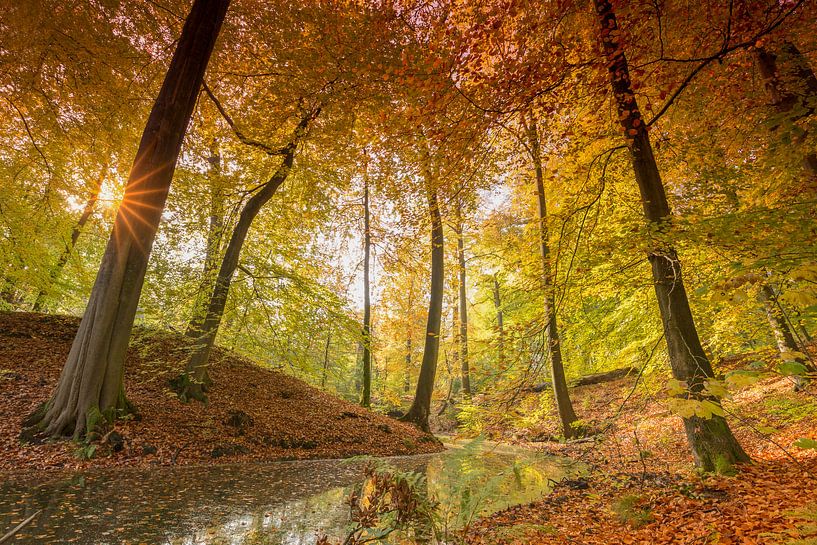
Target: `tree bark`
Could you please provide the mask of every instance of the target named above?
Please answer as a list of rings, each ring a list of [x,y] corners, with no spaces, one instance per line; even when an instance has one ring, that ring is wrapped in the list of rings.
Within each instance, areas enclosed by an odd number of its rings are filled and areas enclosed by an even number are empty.
[[[790,353],[803,353],[795,338],[787,318],[780,304],[777,291],[768,283],[764,282],[761,286],[759,296],[763,305],[781,357],[785,361],[790,360],[801,364],[810,373],[817,373],[817,367],[810,361],[802,356],[790,357]],[[804,376],[798,376],[794,378],[796,391],[804,388],[808,383],[808,379]]]
[[[555,400],[564,437],[569,438],[575,437],[580,431],[573,424],[578,420],[572,405],[565,376],[555,307],[555,288],[552,276],[550,258],[549,235],[547,224],[547,206],[540,144],[536,120],[532,118],[526,125],[529,148],[534,167],[538,200],[539,244],[542,263],[542,284],[544,295],[544,316],[547,345],[549,349],[551,378]]]
[[[425,432],[430,431],[428,421],[439,352],[444,282],[444,241],[442,219],[427,156],[424,171],[424,175],[431,226],[431,284],[429,308],[423,357],[414,399],[410,409],[401,420],[413,423]]]
[[[321,388],[325,390],[328,371],[331,337],[332,329],[330,324],[329,330],[328,328],[327,336],[324,348],[324,356],[322,376],[321,383]]]
[[[462,385],[463,393],[466,398],[470,398],[472,394],[470,380],[470,372],[468,346],[468,322],[466,288],[466,269],[464,249],[464,231],[461,204],[458,200],[456,209],[457,231],[457,245],[459,284],[459,341]]]
[[[238,221],[234,227],[219,269],[204,319],[190,325],[190,329],[200,332],[196,339],[184,372],[170,382],[182,401],[193,399],[205,402],[207,389],[211,382],[208,372],[209,357],[222,319],[233,275],[238,265],[242,248],[252,223],[262,208],[272,197],[280,186],[286,179],[292,167],[298,144],[305,132],[309,122],[320,112],[319,110],[306,114],[301,120],[290,142],[285,148],[283,159],[280,165],[273,175],[247,202],[242,209]]]
[[[407,318],[408,322],[407,327],[405,363],[404,393],[408,393],[411,387],[412,355],[412,341],[414,324],[413,315],[414,277],[412,273],[410,277],[410,283],[407,306]]]
[[[496,313],[498,340],[497,341],[497,351],[498,365],[500,370],[504,371],[505,367],[504,326],[504,317],[502,307],[500,286],[497,274],[495,274],[492,279],[493,285],[493,300]]]
[[[148,119],[142,138],[89,301],[55,391],[50,400],[26,420],[25,425],[41,430],[48,436],[72,435],[77,439],[94,431],[96,411],[110,419],[130,409],[124,394],[123,382],[124,360],[151,249],[165,204],[185,132],[195,104],[205,71],[229,4],[229,0],[196,0],[188,16],[159,94]]]
[[[364,211],[364,313],[362,333],[363,339],[363,381],[362,406],[369,408],[371,404],[372,357],[371,352],[371,313],[370,290],[370,259],[371,243],[369,197],[369,187],[368,172],[366,171],[363,178],[364,186],[363,205]],[[368,163],[365,167],[367,171]]]
[[[652,150],[649,138],[631,85],[627,61],[619,41],[620,32],[610,0],[594,0],[601,27],[601,36],[620,122],[623,128],[641,198],[646,222],[666,232],[671,213],[663,184]],[[702,400],[706,398],[703,392],[704,381],[714,376],[710,362],[703,350],[692,315],[681,274],[680,261],[674,249],[666,245],[657,245],[648,256],[652,269],[655,290],[662,320],[673,376],[689,385],[690,395]],[[723,417],[714,415],[710,418],[693,417],[684,419],[685,430],[696,464],[706,471],[723,470],[735,463],[749,461],[749,457],[740,446]]]
[[[94,183],[88,200],[85,205],[81,214],[72,228],[70,240],[65,245],[62,251],[49,275],[49,286],[40,290],[31,309],[35,312],[41,312],[43,309],[50,290],[52,290],[66,264],[70,258],[84,228],[94,212],[105,177],[108,171],[109,165],[106,163],[102,168]]]

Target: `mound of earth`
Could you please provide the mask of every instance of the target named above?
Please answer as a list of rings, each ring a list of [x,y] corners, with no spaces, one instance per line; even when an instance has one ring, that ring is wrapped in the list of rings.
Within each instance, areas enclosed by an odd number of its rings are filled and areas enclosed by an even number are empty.
[[[214,382],[209,393],[209,404],[181,403],[170,390],[169,381],[183,368],[185,359],[184,339],[178,334],[136,328],[126,359],[125,388],[129,399],[139,409],[140,419],[119,421],[105,443],[98,446],[91,461],[78,458],[78,445],[68,440],[35,445],[22,445],[18,439],[22,420],[51,395],[79,324],[79,318],[28,313],[0,313],[0,470],[86,467],[90,466],[195,464],[292,459],[347,457],[357,455],[405,455],[441,451],[439,441],[416,428],[362,408],[277,371],[267,369],[217,346],[211,355],[211,376]]]

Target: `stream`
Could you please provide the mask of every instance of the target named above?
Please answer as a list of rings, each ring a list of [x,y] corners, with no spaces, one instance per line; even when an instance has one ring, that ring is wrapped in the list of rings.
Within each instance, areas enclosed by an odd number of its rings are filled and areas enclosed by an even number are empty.
[[[319,531],[336,538],[342,536],[350,520],[347,499],[352,488],[361,482],[366,460],[319,460],[208,466],[100,469],[73,473],[50,473],[39,477],[7,475],[0,476],[0,535],[38,510],[43,511],[8,543],[12,544],[249,545],[315,545]],[[541,455],[525,449],[480,442],[449,444],[449,449],[439,454],[388,458],[387,463],[404,471],[421,472],[426,476],[429,491],[439,501],[442,514],[455,522],[463,517],[480,515],[541,498],[550,491],[555,481],[580,474],[581,468],[570,460]],[[468,506],[463,514],[464,498]]]

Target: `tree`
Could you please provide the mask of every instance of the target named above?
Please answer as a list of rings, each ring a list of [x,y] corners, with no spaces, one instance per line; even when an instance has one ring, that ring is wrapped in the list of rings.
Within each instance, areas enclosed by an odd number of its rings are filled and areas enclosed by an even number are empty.
[[[49,275],[49,279],[52,286],[57,280],[62,270],[68,262],[81,235],[85,226],[94,212],[104,180],[108,172],[109,165],[106,163],[102,167],[91,189],[91,193],[84,207],[80,216],[72,228],[70,238],[66,243],[55,264]],[[42,287],[39,292],[31,309],[36,312],[43,310],[49,291]]]
[[[693,318],[681,274],[681,264],[676,252],[670,244],[670,208],[662,180],[654,157],[648,132],[641,115],[630,79],[628,63],[622,48],[618,23],[610,0],[595,0],[595,6],[600,25],[601,38],[614,98],[630,155],[634,174],[641,196],[644,216],[650,228],[661,234],[666,243],[658,240],[648,256],[652,269],[653,279],[674,378],[688,385],[689,395],[702,402],[707,401],[717,407],[717,400],[705,393],[705,381],[714,377],[712,366],[702,347]],[[684,425],[696,464],[706,471],[721,470],[735,463],[746,462],[750,460],[733,435],[726,421],[721,414],[710,413],[707,418],[699,415],[684,417]]]
[[[212,292],[218,270],[224,227],[225,203],[224,186],[222,166],[222,158],[218,148],[218,142],[214,139],[210,149],[210,154],[207,158],[208,172],[209,206],[205,254],[201,282],[193,310],[193,314],[186,330],[186,336],[194,340],[201,334],[196,328],[206,316],[208,300],[207,296]]]
[[[470,398],[471,394],[470,372],[468,354],[468,316],[466,290],[466,264],[464,248],[464,230],[462,214],[462,205],[458,196],[456,204],[455,214],[457,242],[458,273],[459,303],[459,333],[458,337],[460,356],[462,385],[463,393],[466,398]]]
[[[756,49],[759,69],[775,107],[780,114],[785,117],[785,123],[790,125],[814,112],[817,107],[817,79],[807,60],[793,43],[786,41],[781,45],[779,55],[762,46]],[[807,150],[802,157],[802,163],[808,177],[811,192],[817,191],[817,153]],[[807,132],[796,128],[792,139],[794,144],[801,144],[806,140]]]
[[[440,342],[444,285],[444,241],[442,219],[434,180],[431,169],[429,154],[425,149],[422,166],[425,189],[431,226],[431,282],[429,307],[423,356],[414,398],[412,404],[402,420],[416,425],[424,431],[429,431],[428,420],[436,373]]]
[[[372,364],[371,343],[371,312],[370,289],[370,262],[371,242],[369,188],[368,167],[368,151],[364,151],[366,158],[364,159],[363,190],[364,232],[364,258],[363,262],[364,272],[364,313],[362,331],[363,353],[363,390],[361,404],[365,407],[370,407],[371,403]]]
[[[279,166],[269,180],[256,189],[256,193],[245,204],[233,229],[217,274],[204,318],[193,321],[188,328],[196,335],[193,350],[186,364],[185,371],[172,381],[172,386],[178,393],[181,400],[195,399],[206,402],[206,391],[211,382],[208,372],[209,358],[223,315],[233,276],[239,264],[240,255],[253,221],[266,203],[271,199],[290,173],[299,143],[305,135],[309,123],[319,115],[321,107],[306,111],[294,131],[289,143],[278,151],[283,157]]]
[[[55,391],[50,399],[25,421],[24,426],[39,430],[48,436],[72,435],[76,439],[93,432],[100,414],[110,419],[134,409],[126,401],[123,385],[124,360],[151,249],[156,234],[188,123],[195,105],[207,65],[229,5],[229,0],[196,0],[187,18],[164,80],[145,127],[124,195],[87,307]]]
[[[551,377],[554,395],[561,423],[562,432],[566,438],[574,437],[579,431],[575,425],[577,418],[570,399],[562,359],[562,352],[556,313],[555,288],[552,278],[549,233],[547,225],[548,217],[541,153],[541,148],[536,119],[531,115],[530,120],[522,119],[528,142],[527,146],[534,166],[537,200],[538,204],[537,208],[539,225],[539,247],[542,263],[542,288],[544,296],[544,317],[545,331],[549,353]]]

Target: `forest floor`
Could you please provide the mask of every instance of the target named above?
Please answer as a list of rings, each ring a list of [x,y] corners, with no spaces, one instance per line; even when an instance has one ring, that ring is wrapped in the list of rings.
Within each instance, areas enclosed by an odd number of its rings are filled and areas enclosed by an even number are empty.
[[[73,469],[103,466],[134,466],[229,463],[289,459],[338,458],[359,455],[406,455],[440,451],[443,447],[434,438],[410,426],[338,398],[287,375],[260,366],[229,351],[216,347],[211,356],[212,385],[207,406],[197,402],[181,403],[169,389],[169,381],[183,368],[186,354],[183,338],[178,334],[136,328],[126,359],[125,388],[129,399],[139,409],[140,419],[118,421],[106,444],[99,445],[91,460],[80,459],[77,444],[68,440],[24,445],[18,440],[22,420],[52,393],[79,323],[79,318],[25,313],[0,313],[0,472],[12,470]]]
[[[666,409],[665,397],[631,378],[572,389],[575,410],[604,431],[590,439],[565,443],[528,441],[516,431],[515,441],[550,453],[587,461],[592,469],[584,480],[563,482],[544,501],[505,510],[478,522],[467,535],[468,545],[537,544],[720,544],[817,545],[817,451],[792,446],[798,438],[817,439],[817,387],[813,382],[807,391],[794,393],[790,378],[779,377],[766,379],[740,391],[724,403],[730,425],[753,461],[731,476],[705,476],[694,471],[681,420]],[[547,428],[529,430],[527,437],[547,436],[556,430]],[[720,367],[724,370],[742,365],[737,359]],[[515,432],[507,428],[506,440]],[[525,401],[516,405],[524,411]],[[532,395],[527,402],[538,403]],[[500,437],[503,430],[493,430]]]

